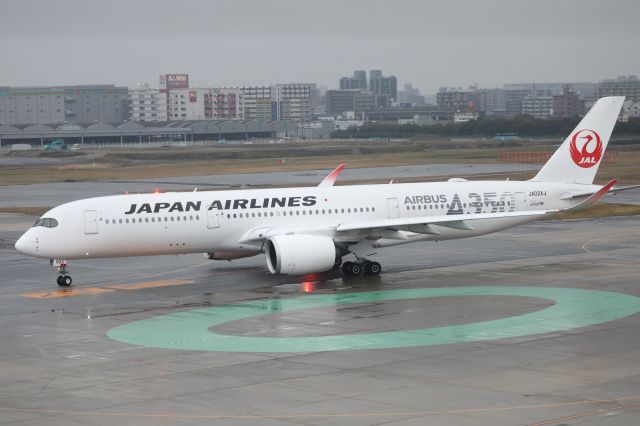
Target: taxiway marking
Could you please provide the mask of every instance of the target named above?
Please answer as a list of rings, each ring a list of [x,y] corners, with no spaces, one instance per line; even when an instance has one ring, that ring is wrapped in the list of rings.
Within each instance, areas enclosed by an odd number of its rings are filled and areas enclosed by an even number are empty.
[[[80,296],[92,295],[122,290],[127,291],[143,289],[184,285],[193,283],[193,280],[176,279],[161,280],[120,284],[114,284],[101,287],[73,288],[66,288],[45,292],[38,292],[22,293],[21,296],[29,298],[44,299],[49,299]]]
[[[236,304],[211,307],[156,316],[114,327],[106,334],[111,338],[121,342],[155,348],[225,352],[298,353],[333,351],[381,349],[463,343],[502,339],[569,330],[608,322],[640,312],[640,298],[628,294],[572,288],[487,286],[483,287],[461,287],[425,288],[347,293],[332,295],[310,295],[290,298],[254,300]],[[456,297],[461,296],[517,296],[553,300],[554,304],[543,309],[525,314],[494,320],[438,327],[387,332],[356,333],[301,337],[262,337],[216,333],[215,326],[244,319],[295,311],[353,304],[412,299]]]

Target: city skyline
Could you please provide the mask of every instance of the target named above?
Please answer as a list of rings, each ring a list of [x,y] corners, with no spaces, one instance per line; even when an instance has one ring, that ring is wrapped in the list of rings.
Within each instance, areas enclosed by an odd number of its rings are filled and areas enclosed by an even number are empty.
[[[275,0],[270,2],[186,1],[177,10],[173,2],[140,0],[133,2],[115,1],[107,3],[66,0],[53,2],[8,0],[0,17],[0,53],[5,58],[1,84],[8,86],[29,86],[108,83],[133,87],[140,83],[154,83],[161,72],[189,73],[193,86],[220,86],[224,87],[268,85],[289,82],[314,82],[331,89],[337,88],[340,77],[358,69],[380,69],[398,77],[398,87],[410,82],[424,94],[436,93],[439,87],[467,87],[474,84],[484,87],[498,87],[503,84],[531,82],[586,81],[596,82],[621,75],[638,74],[640,58],[631,53],[640,33],[635,21],[640,5],[628,0],[607,2],[568,0],[562,2],[466,1],[447,4],[407,0],[393,4],[377,0],[343,3],[328,1],[313,9],[293,0]]]

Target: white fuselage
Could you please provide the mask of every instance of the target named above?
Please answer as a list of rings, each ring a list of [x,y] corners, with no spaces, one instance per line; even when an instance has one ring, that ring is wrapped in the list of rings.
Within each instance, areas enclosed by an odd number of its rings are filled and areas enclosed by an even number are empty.
[[[284,229],[291,233],[317,234],[334,238],[336,244],[352,245],[366,237],[375,248],[428,240],[444,240],[482,235],[532,221],[531,217],[492,218],[475,221],[473,229],[457,229],[443,226],[438,228],[438,234],[409,233],[406,239],[388,238],[382,233],[372,234],[367,231],[335,232],[337,225],[383,219],[451,215],[454,220],[456,214],[564,209],[576,204],[576,200],[561,200],[562,196],[573,191],[593,191],[600,187],[592,185],[507,181],[453,181],[437,183],[423,183],[219,191],[121,195],[86,199],[64,204],[49,211],[43,217],[56,219],[57,227],[36,226],[27,231],[19,241],[21,251],[43,258],[69,259],[213,252],[213,257],[228,259],[258,254],[263,251],[262,244],[247,236],[255,236],[274,228]]]

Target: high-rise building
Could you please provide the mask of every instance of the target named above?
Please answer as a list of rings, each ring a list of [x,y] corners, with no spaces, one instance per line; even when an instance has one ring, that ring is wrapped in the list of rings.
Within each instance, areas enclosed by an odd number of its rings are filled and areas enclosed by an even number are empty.
[[[215,88],[210,90],[205,98],[205,102],[209,99],[211,100],[212,112],[210,118],[215,119],[245,119],[244,100],[241,89],[237,88]]]
[[[482,90],[481,101],[474,110],[483,112],[489,116],[503,116],[507,115],[508,105],[508,93],[506,90],[499,88]]]
[[[475,89],[449,88],[444,87],[439,89],[437,96],[437,104],[440,106],[454,107],[462,110],[469,109],[473,107],[472,95]]]
[[[247,87],[239,87],[244,100],[244,115],[246,120],[257,120],[272,121],[272,91],[270,86],[245,86]]]
[[[552,114],[553,108],[553,96],[548,95],[542,96],[529,95],[523,100],[522,107],[522,113],[528,115],[532,116],[539,119],[545,119],[549,118]]]
[[[409,104],[413,106],[425,106],[425,98],[420,93],[419,89],[413,87],[412,83],[404,83],[404,91],[398,91],[398,97],[397,101],[400,103],[404,103]]]
[[[640,101],[640,80],[634,75],[629,76],[621,76],[614,79],[603,80],[599,85],[598,92],[598,97],[613,96],[625,96],[627,100]]]
[[[169,120],[175,121],[186,120],[199,120],[222,119],[234,120],[237,119],[244,119],[244,106],[242,94],[239,88],[189,88],[185,89],[168,89],[168,108]]]
[[[382,78],[383,76],[383,74],[381,70],[370,70],[369,73],[369,80],[378,79]]]
[[[398,97],[397,90],[397,78],[394,76],[383,76],[382,71],[378,70],[371,70],[369,74],[370,77],[369,82],[369,90],[371,94],[378,95],[387,95],[392,102],[397,101]]]
[[[273,110],[272,115],[276,120],[289,120],[300,123],[311,122],[312,105],[315,100],[317,91],[315,83],[292,83],[290,84],[278,84],[272,87],[272,106]]]
[[[352,90],[329,90],[325,92],[325,100],[326,106],[325,113],[334,116],[341,115],[348,111],[354,111],[354,97],[359,92]]]
[[[572,91],[570,85],[564,85],[562,95],[553,95],[553,116],[560,118],[578,116],[584,114],[585,106],[584,101],[579,98],[577,94]]]
[[[79,86],[18,87],[0,87],[0,125],[23,124],[33,124],[79,123],[83,124],[97,122],[118,123],[129,120],[128,91],[127,87],[117,87],[113,85],[81,85]]]
[[[133,89],[129,89],[128,94],[129,101],[130,119],[133,121],[168,121],[167,98],[166,93],[161,93],[160,89],[151,89],[148,84]]]
[[[366,72],[362,70],[355,70],[353,77],[342,77],[340,80],[340,90],[363,90],[367,89],[367,85]]]
[[[366,89],[367,87],[367,81],[366,72],[363,70],[357,70],[353,72],[355,73],[353,78],[358,82],[358,89]]]

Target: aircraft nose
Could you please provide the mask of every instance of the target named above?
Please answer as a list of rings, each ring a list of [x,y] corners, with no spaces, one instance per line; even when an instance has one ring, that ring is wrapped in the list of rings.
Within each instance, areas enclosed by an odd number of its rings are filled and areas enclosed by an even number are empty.
[[[35,255],[35,241],[33,236],[28,235],[28,232],[24,234],[16,241],[15,246],[16,250],[24,254],[31,255]]]

